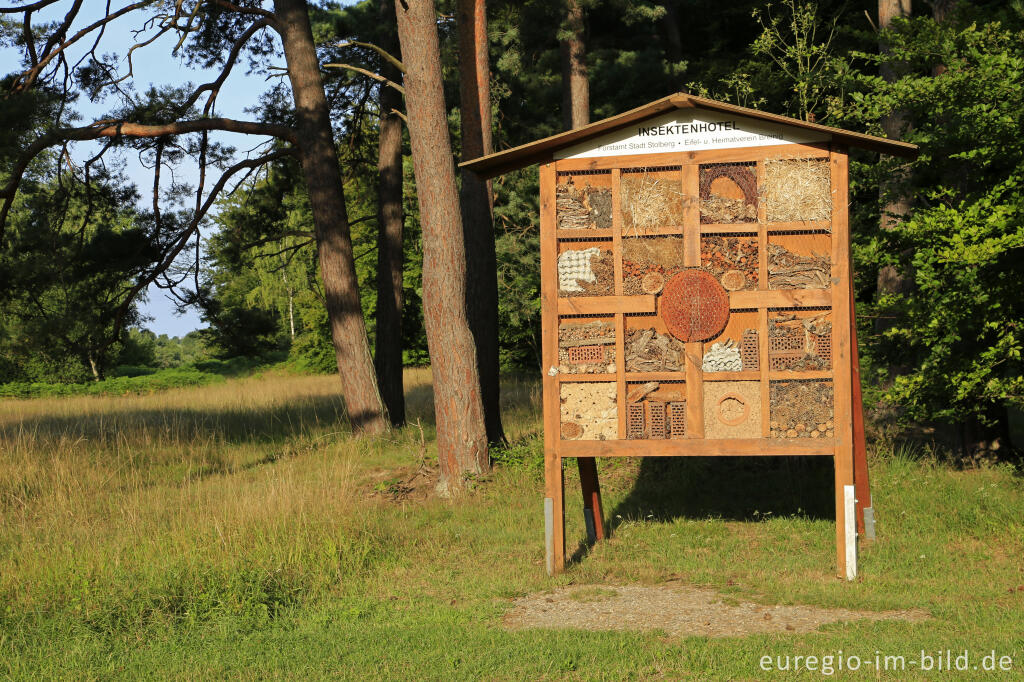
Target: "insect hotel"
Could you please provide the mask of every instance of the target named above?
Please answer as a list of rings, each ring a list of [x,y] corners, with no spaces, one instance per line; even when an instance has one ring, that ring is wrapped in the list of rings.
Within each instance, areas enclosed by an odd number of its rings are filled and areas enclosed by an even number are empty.
[[[597,123],[464,163],[485,179],[539,162],[543,388],[546,476],[544,507],[548,573],[561,572],[565,563],[563,459],[575,458],[579,468],[588,536],[599,541],[605,534],[595,457],[623,456],[824,456],[835,460],[837,574],[850,580],[856,576],[858,531],[873,537],[873,519],[868,486],[854,320],[848,213],[848,146],[913,157],[915,146],[802,121],[680,93]]]

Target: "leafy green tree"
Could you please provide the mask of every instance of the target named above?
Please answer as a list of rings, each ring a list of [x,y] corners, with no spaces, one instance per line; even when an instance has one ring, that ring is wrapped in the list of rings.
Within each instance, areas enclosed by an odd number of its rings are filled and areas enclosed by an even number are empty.
[[[910,275],[910,291],[885,293],[870,304],[869,314],[891,317],[892,326],[867,344],[880,374],[890,367],[902,368],[892,379],[888,395],[913,419],[935,419],[963,424],[965,443],[979,443],[1006,433],[1006,408],[1024,401],[1024,365],[1021,360],[1024,305],[1019,286],[1024,276],[1024,122],[1024,31],[993,21],[979,22],[978,10],[967,8],[957,16],[940,23],[928,17],[896,22],[883,38],[889,48],[885,54],[857,54],[868,67],[856,73],[842,115],[848,123],[874,132],[885,113],[904,111],[905,139],[921,146],[921,155],[914,163],[868,159],[854,167],[855,191],[864,197],[881,184],[896,196],[912,197],[910,213],[890,229],[878,230],[878,201],[864,200],[855,216],[861,237],[855,252],[859,271],[867,275],[886,264]],[[884,63],[899,64],[902,76],[891,83],[874,73]]]

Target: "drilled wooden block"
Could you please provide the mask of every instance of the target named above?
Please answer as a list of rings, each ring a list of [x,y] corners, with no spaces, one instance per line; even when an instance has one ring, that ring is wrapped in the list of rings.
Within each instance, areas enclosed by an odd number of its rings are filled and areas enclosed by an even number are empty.
[[[684,438],[686,433],[686,401],[680,401],[678,402],[672,402],[668,404],[668,415],[669,437],[673,439]]]

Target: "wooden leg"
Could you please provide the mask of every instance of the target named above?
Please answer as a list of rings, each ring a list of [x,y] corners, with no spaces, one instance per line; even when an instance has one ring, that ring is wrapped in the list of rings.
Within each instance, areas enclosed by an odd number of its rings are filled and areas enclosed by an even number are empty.
[[[546,496],[544,502],[546,551],[546,567],[549,575],[554,575],[563,571],[565,566],[564,486],[564,480],[561,456],[549,452],[546,456],[545,471],[545,484]]]
[[[596,458],[590,457],[578,457],[577,461],[581,483],[583,499],[584,518],[589,542],[594,543],[605,538],[605,534],[603,526],[603,511],[601,501],[600,488],[596,464]]]
[[[835,469],[836,529],[837,575],[848,580],[856,579],[857,572],[857,540],[854,479],[853,474],[852,450],[848,445],[838,448],[834,459]]]
[[[874,520],[867,465],[862,390],[859,368],[859,358],[853,295],[851,286],[851,337],[853,441],[854,475],[856,498],[857,530],[867,540],[874,540],[875,536]]]

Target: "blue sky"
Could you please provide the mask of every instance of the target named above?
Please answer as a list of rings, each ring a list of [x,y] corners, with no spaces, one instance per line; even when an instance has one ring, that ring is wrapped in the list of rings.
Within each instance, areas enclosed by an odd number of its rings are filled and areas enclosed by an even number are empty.
[[[135,91],[144,91],[151,85],[179,85],[186,82],[201,83],[211,81],[219,72],[198,70],[186,67],[182,59],[170,55],[177,38],[169,34],[146,47],[138,50],[132,55]],[[218,114],[230,118],[251,119],[242,109],[256,104],[258,94],[269,87],[262,76],[247,76],[244,60],[232,72],[217,99]],[[193,311],[181,316],[175,314],[173,304],[162,290],[151,287],[148,301],[141,306],[142,311],[153,319],[144,325],[156,332],[180,336],[201,326],[200,318]],[[104,35],[101,53],[118,53],[126,70],[124,56],[138,39],[131,32],[139,27],[138,15],[129,14],[110,25]],[[142,167],[137,158],[127,157],[127,173],[143,193],[143,201],[151,201],[146,193],[152,184],[152,172]],[[82,125],[99,117],[117,103],[111,100],[95,103],[82,99],[75,106],[83,116]],[[82,16],[77,25],[83,26],[102,15],[104,3],[97,0],[90,0],[83,5]],[[256,142],[252,137],[223,134],[216,138],[220,142],[233,145],[242,151],[252,148]],[[63,17],[70,2],[58,4],[32,16],[37,23]],[[20,58],[18,51],[0,48],[0,61],[4,74],[14,70]],[[189,167],[177,175],[177,179],[195,184],[196,170]],[[80,145],[76,155],[82,156],[90,149],[89,145]],[[111,7],[115,9],[122,3],[114,2]]]

